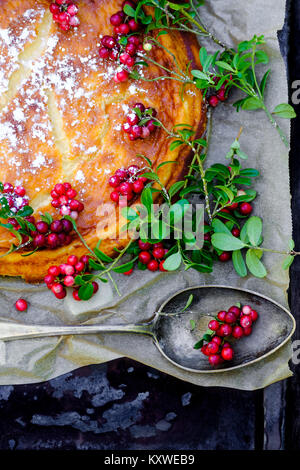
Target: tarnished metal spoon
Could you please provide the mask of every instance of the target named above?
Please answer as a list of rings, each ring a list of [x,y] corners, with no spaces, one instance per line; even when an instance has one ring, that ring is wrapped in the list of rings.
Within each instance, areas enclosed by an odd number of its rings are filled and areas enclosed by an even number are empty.
[[[61,326],[28,325],[5,321],[0,321],[0,340],[5,341],[21,339],[53,336],[110,333],[133,333],[151,336],[156,346],[164,357],[173,364],[182,369],[198,373],[214,373],[236,369],[252,364],[267,357],[285,344],[291,337],[295,330],[295,320],[289,311],[274,301],[258,293],[233,287],[211,285],[213,286],[199,286],[185,289],[173,295],[163,303],[150,322],[144,324]],[[200,351],[193,348],[194,344],[200,339],[206,330],[209,319],[220,310],[225,310],[238,302],[245,304],[249,304],[259,312],[259,318],[254,327],[252,335],[235,342],[234,348],[235,354],[233,361],[221,365],[216,368],[212,369],[207,360]],[[192,310],[182,311],[191,293],[193,297]],[[193,329],[190,324],[196,325]]]

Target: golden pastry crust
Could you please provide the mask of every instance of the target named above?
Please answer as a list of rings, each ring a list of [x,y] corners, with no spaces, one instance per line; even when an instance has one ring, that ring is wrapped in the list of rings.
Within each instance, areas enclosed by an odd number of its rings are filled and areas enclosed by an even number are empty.
[[[113,214],[102,215],[105,204],[111,204],[108,178],[116,169],[134,164],[142,165],[142,160],[135,155],[142,154],[151,159],[155,166],[164,161],[176,160],[179,164],[162,166],[159,176],[166,187],[182,177],[190,159],[189,148],[180,148],[170,152],[169,147],[170,142],[163,130],[157,129],[148,139],[131,142],[120,128],[125,119],[126,110],[138,101],[156,109],[159,117],[167,128],[179,123],[191,124],[201,136],[205,128],[205,106],[200,91],[186,87],[183,102],[180,97],[181,84],[172,80],[146,81],[134,81],[118,84],[113,81],[116,65],[99,58],[98,50],[101,36],[113,33],[109,20],[111,14],[120,9],[121,1],[113,0],[78,0],[80,27],[65,33],[53,22],[48,0],[0,0],[0,181],[24,185],[35,212],[48,212],[57,217],[58,213],[50,204],[50,192],[56,183],[67,181],[79,192],[78,199],[84,202],[85,208],[77,220],[78,228],[90,246],[95,247],[100,235],[103,240],[100,248],[107,254],[112,254],[115,246],[122,247],[127,241],[107,237],[116,230]],[[48,267],[53,264],[61,264],[69,254],[83,255],[87,251],[75,236],[71,244],[54,250],[43,249],[24,259],[18,251],[0,259],[0,275],[21,276],[27,281],[32,282],[40,281],[45,275]],[[159,39],[174,54],[183,70],[190,59],[198,63],[198,44],[192,36],[174,32]],[[175,67],[170,56],[161,49],[153,48],[151,54],[154,59],[172,69]],[[0,227],[0,255],[5,252],[13,241],[9,232]],[[157,67],[151,65],[144,69],[144,76],[153,78],[162,75]]]

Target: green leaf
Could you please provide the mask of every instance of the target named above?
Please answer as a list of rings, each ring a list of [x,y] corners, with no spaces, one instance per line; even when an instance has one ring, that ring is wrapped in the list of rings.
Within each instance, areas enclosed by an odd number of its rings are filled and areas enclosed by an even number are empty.
[[[196,78],[201,79],[206,81],[210,81],[209,77],[203,72],[199,70],[192,70],[191,72],[192,76],[194,76]]]
[[[263,226],[262,221],[259,217],[255,216],[253,216],[248,219],[247,226],[247,233],[250,243],[254,246],[258,246],[258,244],[261,238],[262,232],[262,228]]]
[[[271,70],[268,70],[263,77],[260,84],[260,90],[263,97],[264,95],[264,93],[267,81]]]
[[[186,311],[192,303],[194,298],[193,294],[190,294],[190,295],[187,301],[185,306],[182,310],[182,312]]]
[[[282,266],[283,269],[285,270],[289,269],[289,268],[292,264],[294,261],[295,257],[291,255],[288,255],[284,260]]]
[[[176,182],[170,187],[169,192],[169,197],[171,198],[184,186],[185,182],[183,181],[179,181],[177,182]]]
[[[263,264],[258,257],[254,249],[248,249],[246,255],[246,263],[249,270],[254,276],[260,278],[264,278],[267,274],[266,268],[265,268]]]
[[[94,252],[97,258],[104,262],[109,263],[113,261],[114,260],[110,257],[106,255],[106,254],[96,247],[94,250]]]
[[[225,251],[232,251],[239,250],[245,247],[246,245],[239,239],[230,234],[224,233],[216,233],[212,235],[212,243],[214,247],[220,250]]]
[[[216,65],[221,68],[227,70],[231,72],[234,72],[234,69],[227,63],[223,61],[216,61],[215,65]]]
[[[134,9],[129,5],[127,4],[126,3],[123,9],[123,10],[126,15],[134,18],[135,16],[135,9]]]
[[[289,119],[295,118],[296,117],[296,113],[293,107],[287,103],[283,103],[278,105],[277,105],[272,114],[274,114],[279,117]]]
[[[123,273],[128,271],[132,269],[133,269],[134,265],[134,261],[138,258],[133,258],[135,259],[119,266],[113,268],[112,270],[117,273]]]
[[[93,295],[93,290],[94,292],[93,286],[91,283],[87,283],[89,284],[83,285],[79,288],[78,294],[80,299],[83,300],[89,300]]]
[[[141,203],[147,208],[148,212],[151,212],[151,208],[153,204],[152,192],[150,187],[148,185],[143,191],[141,197]]]
[[[170,164],[178,164],[178,161],[166,161],[164,162],[163,162],[157,166],[157,170],[158,170],[165,165]]]
[[[175,271],[180,267],[182,260],[181,256],[179,252],[175,252],[177,253],[173,254],[167,258],[164,262],[164,269],[168,271]]]
[[[212,222],[212,226],[214,230],[215,233],[226,233],[230,235],[231,235],[231,232],[226,226],[223,222],[218,219],[214,219]]]
[[[295,243],[293,239],[291,239],[290,241],[289,239],[288,246],[291,251],[295,249]]]
[[[196,325],[195,321],[192,319],[190,319],[190,327],[192,332],[195,328],[196,326]]]
[[[16,215],[19,217],[26,217],[32,215],[34,211],[33,211],[32,207],[28,206],[24,206],[23,208],[18,211]]]
[[[245,277],[247,274],[247,270],[246,266],[241,250],[235,250],[232,255],[232,259],[233,265],[237,273],[240,277]]]
[[[261,109],[262,107],[262,102],[258,99],[254,97],[250,97],[245,100],[242,105],[242,109],[247,110],[252,110]]]

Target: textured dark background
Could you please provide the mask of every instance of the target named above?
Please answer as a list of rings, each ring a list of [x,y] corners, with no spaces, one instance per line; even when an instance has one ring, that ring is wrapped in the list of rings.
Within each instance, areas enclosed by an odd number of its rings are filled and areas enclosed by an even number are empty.
[[[178,450],[215,449],[224,450],[299,449],[300,435],[300,369],[295,367],[293,379],[270,386],[263,391],[247,392],[225,389],[197,387],[180,381],[128,359],[120,359],[104,365],[89,366],[44,383],[33,385],[0,387],[0,450],[13,449],[62,449],[66,450],[95,449],[121,450],[128,449],[171,449]],[[282,51],[288,63],[290,86],[293,80],[300,79],[300,0],[288,0],[286,25],[280,36]],[[292,123],[292,148],[290,160],[294,236],[296,247],[300,248],[300,172],[299,156],[300,152],[300,116]],[[293,313],[299,318],[300,293],[300,258],[293,266],[291,272],[290,302]],[[294,338],[299,337],[299,328]]]

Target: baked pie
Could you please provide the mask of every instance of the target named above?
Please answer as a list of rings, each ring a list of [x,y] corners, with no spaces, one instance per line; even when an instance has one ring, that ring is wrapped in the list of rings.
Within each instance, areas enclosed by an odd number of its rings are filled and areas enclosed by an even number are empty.
[[[157,128],[145,138],[129,139],[123,125],[130,110],[138,103],[155,110],[159,118],[168,129],[179,123],[191,124],[201,137],[205,127],[205,104],[200,91],[186,86],[181,100],[181,83],[171,80],[146,81],[161,76],[161,69],[151,63],[146,67],[140,66],[143,80],[115,81],[118,64],[99,56],[102,37],[113,34],[113,27],[109,20],[112,14],[121,8],[121,0],[81,0],[77,2],[79,24],[65,31],[54,20],[47,0],[1,0],[0,21],[0,181],[10,183],[16,187],[24,187],[37,220],[39,213],[49,213],[58,218],[58,210],[52,206],[51,192],[57,183],[68,182],[78,192],[77,199],[84,204],[84,210],[78,213],[77,226],[87,243],[93,248],[102,237],[101,250],[112,255],[114,247],[122,247],[125,242],[116,234],[111,238],[116,228],[115,215],[108,209],[111,205],[109,179],[117,169],[137,165],[141,167],[144,163],[139,155],[146,155],[155,166],[165,161],[176,160],[178,164],[163,166],[159,171],[161,180],[167,187],[182,177],[190,160],[190,149],[182,147],[169,151],[170,140],[162,129]],[[46,247],[25,258],[19,250],[0,259],[0,275],[21,276],[27,281],[34,282],[42,280],[49,266],[62,263],[70,254],[83,255],[86,249],[75,234],[69,244],[52,249]],[[199,47],[193,36],[176,31],[159,37],[162,44],[173,53],[182,69],[186,68],[188,61],[199,62]],[[154,46],[147,54],[155,60],[171,69],[176,69],[172,57],[162,49]],[[0,227],[0,255],[5,254],[15,239],[8,230]]]

